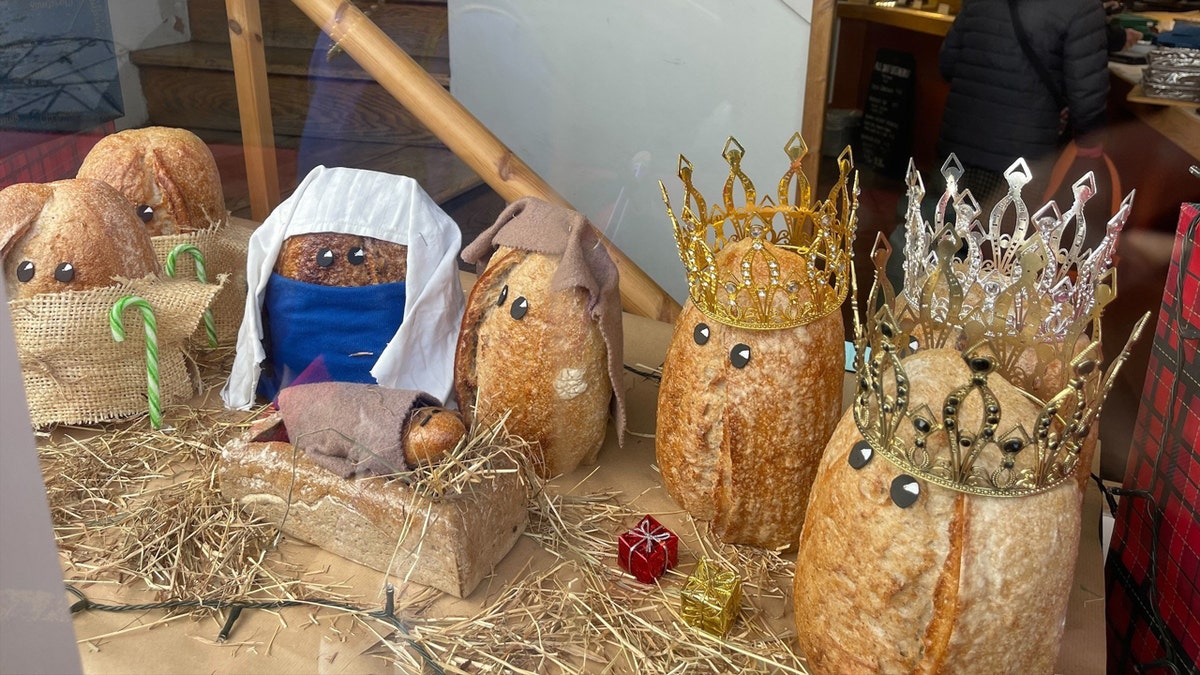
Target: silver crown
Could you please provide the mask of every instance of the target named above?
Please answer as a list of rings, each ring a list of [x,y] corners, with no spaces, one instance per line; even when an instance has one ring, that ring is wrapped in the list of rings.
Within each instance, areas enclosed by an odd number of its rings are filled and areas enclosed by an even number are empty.
[[[1100,241],[1094,247],[1084,250],[1086,227],[1083,207],[1096,193],[1095,176],[1089,172],[1073,184],[1074,203],[1065,212],[1052,200],[1031,216],[1021,193],[1032,177],[1025,159],[1018,159],[1004,173],[1009,189],[992,208],[985,223],[979,219],[983,211],[969,189],[959,190],[964,167],[952,153],[941,168],[947,188],[937,202],[933,224],[924,220],[920,207],[926,191],[920,174],[910,160],[907,175],[907,196],[904,299],[911,305],[928,307],[932,320],[962,330],[972,321],[982,323],[990,336],[1023,334],[1037,342],[1060,342],[1078,337],[1096,313],[1112,296],[1112,261],[1118,235],[1129,216],[1135,192],[1130,192],[1110,220]],[[1063,239],[1074,229],[1069,242]]]

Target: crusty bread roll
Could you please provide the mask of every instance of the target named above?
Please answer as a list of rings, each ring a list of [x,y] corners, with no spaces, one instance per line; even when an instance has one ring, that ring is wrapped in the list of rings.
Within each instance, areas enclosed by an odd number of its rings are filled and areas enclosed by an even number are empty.
[[[863,439],[849,409],[836,429],[823,456],[812,490],[798,553],[794,597],[798,641],[814,673],[1052,673],[1060,643],[1079,539],[1081,494],[1071,480],[1045,493],[1019,498],[973,497],[921,480],[918,500],[907,509],[895,505],[890,497],[891,482],[902,472],[878,452],[863,468],[855,470],[847,460],[853,446]],[[971,375],[958,350],[926,350],[903,361],[910,384],[910,410],[925,404],[938,411],[951,390],[969,381]],[[1022,424],[1032,430],[1038,409],[996,373],[987,382],[1001,405],[1003,429]],[[982,416],[978,396],[969,396],[958,411],[965,426]],[[999,466],[999,451],[989,446],[978,461],[985,466]],[[931,451],[945,444],[944,434],[928,437]],[[901,436],[911,438],[911,424],[900,424]]]
[[[805,326],[776,330],[750,330],[723,325],[705,316],[689,299],[680,317],[665,358],[657,408],[656,454],[664,485],[675,501],[697,518],[711,520],[715,532],[728,542],[773,547],[793,545],[798,537],[817,463],[841,411],[844,354],[842,317],[837,310]],[[751,242],[745,239],[720,251],[716,264],[722,270],[742,259]],[[804,273],[801,257],[778,248],[782,278],[793,278]],[[741,347],[749,347],[750,360],[740,368],[734,362]]]
[[[558,257],[499,246],[471,291],[461,328],[455,362],[456,395],[465,412],[474,410],[474,424],[491,424],[507,413],[506,431],[532,444],[534,465],[543,477],[572,471],[581,462],[594,462],[605,436],[612,390],[607,363],[607,350],[598,325],[589,315],[586,290],[576,287],[553,292],[550,285],[558,265]]]
[[[159,272],[150,238],[143,223],[135,217],[124,197],[107,184],[87,179],[73,179],[44,184],[15,184],[0,192],[0,252],[9,299],[26,298],[38,294],[112,286],[114,277],[139,278]]]
[[[410,468],[414,468],[421,464],[432,464],[455,447],[462,439],[466,432],[465,426],[458,412],[443,407],[429,406],[414,409],[407,423],[403,444],[405,461]]]
[[[150,127],[122,131],[102,138],[88,154],[78,172],[77,177],[97,179],[112,185],[128,199],[135,211],[144,222],[151,236],[186,233],[205,229],[226,222],[227,216],[220,177],[213,155],[205,143],[190,131],[178,128]]]
[[[303,282],[330,286],[353,287],[405,281],[407,269],[407,246],[369,237],[326,232],[295,235],[284,241],[275,263],[275,271],[285,277]]]

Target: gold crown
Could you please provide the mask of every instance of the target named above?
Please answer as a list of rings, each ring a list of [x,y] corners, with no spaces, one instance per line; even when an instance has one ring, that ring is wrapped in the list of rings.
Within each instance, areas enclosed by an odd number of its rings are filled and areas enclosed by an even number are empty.
[[[872,257],[877,271],[863,323],[854,302],[857,387],[853,408],[856,424],[869,445],[904,472],[960,492],[1001,497],[1023,496],[1051,490],[1075,474],[1082,445],[1093,427],[1116,374],[1149,317],[1143,317],[1105,374],[1101,368],[1100,318],[1104,307],[1115,295],[1115,272],[1109,268],[1116,234],[1127,218],[1132,198],[1127,197],[1095,249],[1080,251],[1083,239],[1082,204],[1095,192],[1090,174],[1075,184],[1075,203],[1064,216],[1052,202],[1035,214],[1032,229],[1019,191],[1028,181],[1028,169],[1021,161],[1006,172],[1010,189],[992,211],[987,229],[976,220],[980,212],[969,191],[958,193],[956,182],[962,171],[952,158],[944,169],[948,190],[939,202],[935,226],[931,228],[920,218],[919,203],[925,189],[910,165],[909,239],[906,281],[899,298],[883,273],[890,250],[881,238]],[[902,361],[919,351],[937,348],[959,350],[970,376],[944,397],[938,409],[910,406],[911,383]],[[1021,421],[1008,423],[987,379],[998,372],[1040,410],[1029,429]],[[1063,232],[1073,219],[1078,229],[1070,248],[1060,247]],[[1016,208],[1015,227],[1001,228],[1007,208]],[[944,219],[948,204],[955,209],[954,223]],[[1047,393],[1040,398],[1031,389]]]
[[[710,211],[692,181],[693,165],[681,154],[677,173],[685,188],[684,206],[676,219],[665,186],[659,182],[686,272],[691,300],[708,317],[723,324],[750,329],[785,329],[808,324],[837,310],[850,288],[851,249],[855,230],[858,189],[856,180],[852,190],[847,190],[847,180],[854,163],[848,146],[838,158],[840,174],[826,201],[812,203],[812,187],[799,165],[809,149],[797,132],[784,147],[791,163],[779,182],[777,202],[767,195],[757,202],[755,187],[739,166],[745,149],[731,136],[722,152],[731,169],[723,190],[723,207],[714,205]],[[718,253],[744,239],[752,241],[743,253],[734,253],[735,259],[718,264]],[[745,205],[734,205],[735,186],[742,187]],[[783,264],[786,256],[798,256],[799,265]],[[789,201],[794,179],[798,204]],[[799,274],[787,270],[798,267],[803,271]]]

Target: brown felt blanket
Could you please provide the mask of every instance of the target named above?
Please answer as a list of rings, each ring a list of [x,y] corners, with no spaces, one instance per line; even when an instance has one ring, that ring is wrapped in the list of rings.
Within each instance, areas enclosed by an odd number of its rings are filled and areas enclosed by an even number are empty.
[[[441,405],[434,397],[419,391],[393,389],[372,384],[337,382],[322,382],[287,387],[280,392],[278,404],[291,442],[306,453],[317,464],[345,478],[361,476],[394,474],[405,470],[403,439],[410,414],[415,407],[436,406]]]
[[[579,287],[588,292],[588,307],[592,320],[597,322],[607,348],[608,372],[614,395],[614,418],[619,441],[622,445],[625,425],[622,316],[617,269],[591,223],[581,213],[532,197],[526,197],[511,203],[500,215],[495,223],[481,234],[462,251],[462,259],[477,266],[481,273],[497,246],[501,246],[561,257],[550,288],[555,291]]]

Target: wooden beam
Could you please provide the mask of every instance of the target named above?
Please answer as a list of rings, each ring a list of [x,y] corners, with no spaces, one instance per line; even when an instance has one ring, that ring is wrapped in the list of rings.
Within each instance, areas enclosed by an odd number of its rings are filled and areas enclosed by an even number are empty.
[[[296,5],[399,102],[508,202],[530,195],[567,207],[572,206],[506,146],[348,0],[292,0]],[[610,242],[602,238],[619,271],[622,303],[625,310],[646,317],[673,322],[681,310],[680,305],[650,277]]]
[[[944,15],[933,12],[902,7],[890,7],[844,3],[837,3],[837,18],[862,20],[942,37],[946,35],[955,18],[953,15]],[[817,14],[814,8],[814,23]]]
[[[280,191],[274,141],[261,23],[258,0],[226,0],[226,5],[241,127],[249,187],[252,219],[262,222],[280,201]]]
[[[810,150],[802,162],[802,168],[815,192],[819,183],[819,169],[831,56],[835,0],[814,0],[812,11],[812,21],[810,33],[801,133]]]

